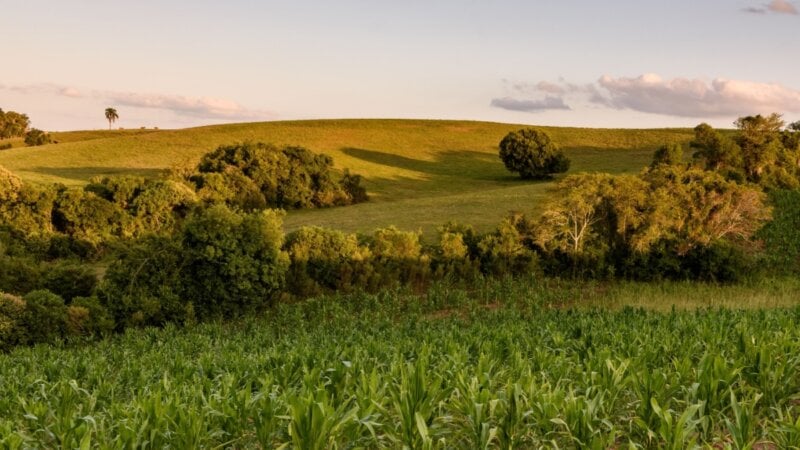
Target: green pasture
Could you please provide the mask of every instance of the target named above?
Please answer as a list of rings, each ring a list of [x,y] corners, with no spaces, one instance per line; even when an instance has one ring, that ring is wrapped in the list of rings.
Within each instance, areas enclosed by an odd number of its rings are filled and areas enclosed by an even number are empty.
[[[81,185],[94,176],[129,174],[155,177],[170,169],[194,165],[203,154],[222,144],[247,141],[259,141],[281,145],[300,145],[332,156],[338,168],[362,174],[372,199],[369,203],[347,208],[291,212],[286,219],[287,230],[311,224],[363,232],[390,225],[432,234],[437,226],[451,220],[475,225],[480,230],[492,229],[510,210],[535,213],[546,194],[548,182],[522,182],[505,170],[497,155],[497,145],[504,135],[526,125],[460,121],[406,120],[316,120],[220,125],[178,130],[124,130],[53,133],[59,143],[34,148],[20,147],[0,152],[0,164],[30,182]],[[689,129],[660,129],[648,130],[563,128],[543,127],[572,159],[571,171],[598,171],[614,173],[635,173],[648,164],[655,148],[669,142],[688,142],[692,135]]]

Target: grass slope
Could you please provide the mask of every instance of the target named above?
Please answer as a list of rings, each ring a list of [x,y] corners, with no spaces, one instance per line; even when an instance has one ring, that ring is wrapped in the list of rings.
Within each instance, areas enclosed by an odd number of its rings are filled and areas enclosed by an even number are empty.
[[[299,145],[331,155],[339,168],[347,168],[365,176],[372,202],[353,207],[291,212],[286,219],[287,230],[312,223],[362,233],[392,224],[405,229],[420,229],[430,236],[438,225],[451,220],[469,223],[482,230],[490,229],[509,211],[536,212],[549,184],[545,182],[522,182],[506,171],[497,155],[497,145],[504,135],[525,125],[461,121],[407,120],[371,120],[323,120],[253,123],[211,126],[179,130],[144,130],[60,133],[54,137],[61,143],[34,148],[16,148],[0,152],[0,164],[32,182],[79,185],[96,175],[125,174],[156,176],[170,167],[195,164],[204,153],[222,144],[245,141],[260,141],[283,145]],[[635,173],[648,163],[655,147],[670,142],[688,142],[692,131],[685,129],[630,130],[543,127],[573,160],[572,171],[599,171],[615,173]]]

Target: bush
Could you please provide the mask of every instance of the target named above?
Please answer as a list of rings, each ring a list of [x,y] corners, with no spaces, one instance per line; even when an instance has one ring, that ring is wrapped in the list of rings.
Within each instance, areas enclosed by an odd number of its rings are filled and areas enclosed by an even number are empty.
[[[53,224],[57,230],[68,235],[97,245],[122,235],[130,219],[123,209],[117,204],[103,198],[92,192],[80,190],[64,190],[59,193],[52,218]]]
[[[51,138],[49,134],[39,129],[31,128],[25,135],[24,143],[28,146],[39,146],[51,143]]]
[[[80,297],[87,297],[92,295],[97,284],[97,277],[92,269],[86,265],[72,262],[59,262],[44,270],[40,287],[48,290],[62,297],[66,302],[70,302],[73,298]]]
[[[282,149],[262,143],[247,143],[228,146],[222,146],[202,158],[195,172],[189,178],[196,188],[201,199],[212,203],[223,202],[247,211],[269,208],[295,209],[323,207],[356,203],[367,199],[366,192],[360,184],[361,178],[346,171],[342,180],[334,180],[333,161],[328,155],[314,153],[301,147],[286,147]]]
[[[246,214],[233,211],[223,205],[216,205],[199,211],[188,219],[181,234],[181,241],[185,264],[182,273],[184,299],[192,302],[200,318],[234,317],[255,311],[266,306],[273,295],[283,287],[290,260],[281,249],[283,238],[281,212],[270,210]]]
[[[413,232],[401,231],[392,226],[387,228],[376,230],[370,242],[370,249],[373,255],[373,265],[375,273],[374,282],[383,287],[394,285],[398,283],[404,284],[419,285],[425,282],[430,276],[430,257],[423,253],[422,237],[420,232]]]
[[[372,271],[370,248],[360,245],[356,235],[315,227],[304,227],[286,236],[284,247],[292,262],[287,277],[287,289],[291,294],[308,296],[333,291],[348,291],[367,287]]]
[[[0,292],[7,292],[19,295],[29,292],[39,287],[42,274],[41,267],[36,261],[29,257],[13,257],[0,255]]]
[[[432,263],[432,270],[435,277],[440,278],[449,277],[459,279],[472,279],[480,273],[480,265],[478,245],[480,239],[471,227],[448,223],[438,229],[439,233],[439,243],[431,252],[434,256]]]
[[[502,275],[526,273],[539,270],[537,255],[532,250],[532,245],[528,242],[531,224],[522,214],[513,214],[503,220],[494,233],[484,236],[480,241],[478,246],[481,270],[486,275]]]
[[[800,191],[794,190],[777,190],[769,193],[769,201],[773,208],[773,218],[757,233],[756,237],[764,242],[765,248],[765,258],[769,271],[787,274],[800,273]]]
[[[25,307],[25,303],[20,297],[0,292],[0,351],[5,351],[19,344],[27,341],[26,332],[24,325]]]
[[[68,320],[67,307],[61,297],[47,290],[34,290],[23,297],[26,306],[23,323],[27,333],[28,343],[34,344],[39,343],[56,343],[67,335],[67,324]]]
[[[171,322],[182,323],[187,320],[188,303],[181,298],[181,272],[183,265],[183,252],[178,241],[169,237],[149,236],[132,242],[118,250],[112,263],[107,270],[98,290],[98,295],[102,304],[112,316],[119,330],[129,327],[146,326],[160,326]]]
[[[529,128],[510,133],[503,138],[499,145],[501,159],[509,171],[518,173],[524,179],[550,179],[553,174],[566,172],[569,168],[570,161],[551,140],[545,132],[533,128]]]
[[[109,335],[114,329],[115,325],[113,320],[107,309],[104,308],[97,297],[79,297],[74,299],[68,307],[67,313],[68,319],[67,328],[70,335],[81,336],[100,337]]]

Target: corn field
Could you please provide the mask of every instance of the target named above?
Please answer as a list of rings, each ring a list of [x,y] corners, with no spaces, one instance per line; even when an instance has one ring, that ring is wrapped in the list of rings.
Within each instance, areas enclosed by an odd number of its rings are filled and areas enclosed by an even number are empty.
[[[115,449],[276,448],[321,449],[381,448],[436,449],[582,448],[688,448],[785,449],[800,447],[800,308],[746,311],[716,310],[659,313],[629,308],[618,311],[559,309],[546,306],[554,294],[538,288],[504,283],[482,293],[437,288],[420,301],[400,292],[322,298],[276,308],[269,316],[234,324],[205,324],[186,329],[139,329],[98,343],[21,348],[0,357],[0,448],[111,448]]]

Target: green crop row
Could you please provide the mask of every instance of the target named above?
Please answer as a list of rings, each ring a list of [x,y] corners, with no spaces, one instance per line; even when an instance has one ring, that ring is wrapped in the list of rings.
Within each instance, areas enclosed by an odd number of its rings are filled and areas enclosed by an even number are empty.
[[[423,298],[400,291],[318,298],[297,304],[279,304],[264,317],[230,324],[207,323],[188,328],[136,329],[89,346],[19,348],[0,357],[0,448],[462,448],[795,448],[800,445],[800,308],[744,311],[722,309],[659,313],[630,308],[615,311],[560,309],[548,305],[566,304],[581,292],[568,286],[556,289],[533,280],[504,280],[474,287],[470,292],[437,284]]]

